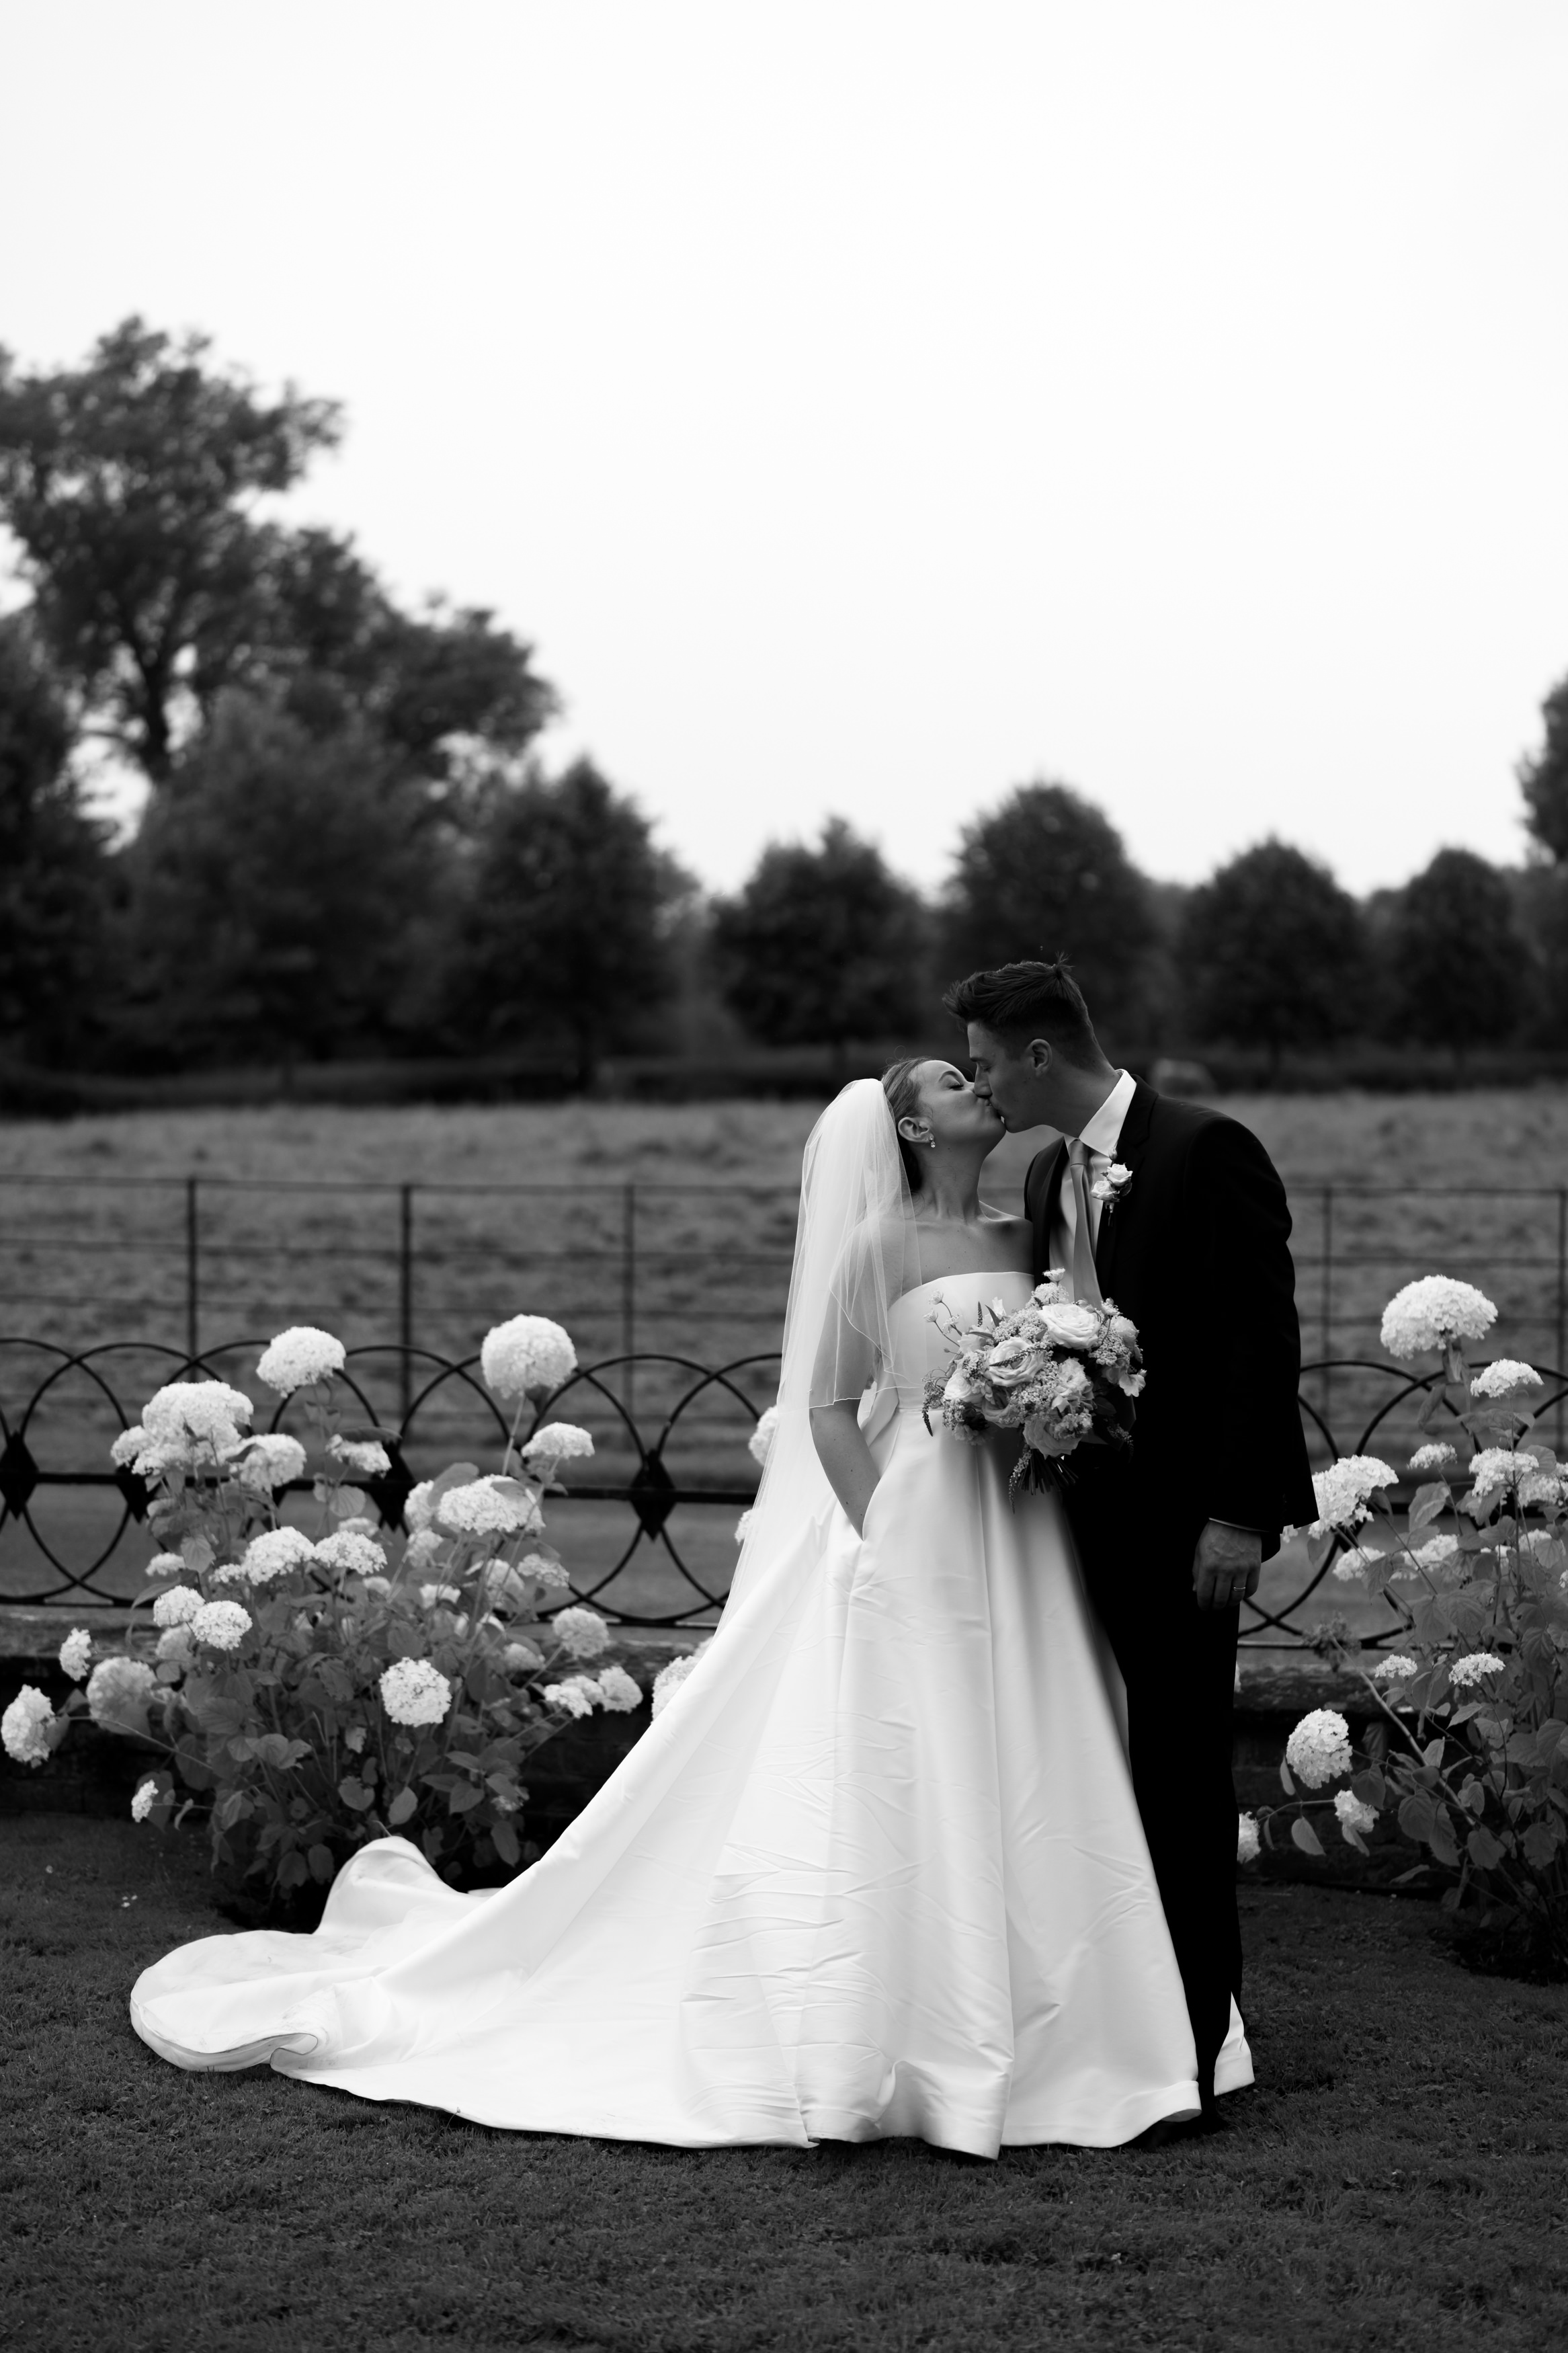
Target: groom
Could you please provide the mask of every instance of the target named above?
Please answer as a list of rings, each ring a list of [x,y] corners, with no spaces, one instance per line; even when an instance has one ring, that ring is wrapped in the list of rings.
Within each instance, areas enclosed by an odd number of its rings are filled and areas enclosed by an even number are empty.
[[[1137,1324],[1147,1373],[1130,1454],[1084,1448],[1065,1496],[1090,1595],[1127,1683],[1131,1775],[1192,2017],[1205,2115],[1213,2110],[1215,2068],[1242,1973],[1236,1896],[1237,1810],[1231,1771],[1231,1718],[1239,1604],[1257,1588],[1262,1561],[1279,1550],[1280,1526],[1310,1521],[1317,1514],[1297,1404],[1300,1345],[1286,1192],[1263,1147],[1246,1127],[1215,1111],[1164,1097],[1106,1060],[1067,961],[1016,963],[975,974],[949,989],[943,1003],[966,1026],[975,1084],[1014,1132],[1049,1125],[1064,1141],[1030,1163],[1025,1190],[1037,1277],[1054,1265],[1067,1269],[1076,1298],[1110,1299]]]

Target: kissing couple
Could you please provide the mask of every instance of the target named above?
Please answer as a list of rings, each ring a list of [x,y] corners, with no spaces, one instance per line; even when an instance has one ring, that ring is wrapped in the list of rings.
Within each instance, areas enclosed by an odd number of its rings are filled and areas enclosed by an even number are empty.
[[[315,1935],[263,1931],[202,1939],[163,1958],[136,1983],[132,2022],[153,2050],[184,2068],[272,2067],[370,2098],[416,2101],[498,2126],[695,2147],[909,2137],[981,2157],[1035,2142],[1110,2147],[1212,2118],[1218,2097],[1253,2081],[1241,2013],[1230,1720],[1239,1609],[1285,1525],[1315,1514],[1296,1397],[1300,1351],[1284,1187],[1251,1133],[1213,1110],[1164,1098],[1105,1059],[1077,983],[1062,961],[1017,963],[973,976],[947,992],[973,1069],[915,1060],[844,1089],[807,1141],[773,1441],[717,1634],[633,1751],[555,1845],[499,1893],[460,1894],[398,1837],[361,1847],[338,1874]],[[921,1414],[928,1376],[949,1361],[940,1325],[1020,1309],[1051,1268],[1077,1301],[1111,1300],[1137,1326],[1147,1376],[1129,1450],[1080,1448],[1065,1489],[1009,1493],[1016,1433],[964,1446]],[[1029,1166],[1021,1217],[981,1200],[981,1169],[1005,1131],[1059,1132]]]

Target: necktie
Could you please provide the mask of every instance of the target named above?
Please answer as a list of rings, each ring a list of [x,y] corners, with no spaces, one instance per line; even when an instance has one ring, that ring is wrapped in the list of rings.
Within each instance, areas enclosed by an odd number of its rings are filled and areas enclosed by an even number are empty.
[[[1104,1304],[1095,1264],[1093,1230],[1088,1179],[1092,1155],[1081,1138],[1072,1138],[1068,1143],[1068,1166],[1075,1209],[1071,1272],[1075,1300],[1096,1307]]]

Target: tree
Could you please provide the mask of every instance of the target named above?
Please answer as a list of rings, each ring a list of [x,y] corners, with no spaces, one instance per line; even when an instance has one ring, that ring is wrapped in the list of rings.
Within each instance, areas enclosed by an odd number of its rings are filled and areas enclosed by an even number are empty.
[[[130,921],[135,1017],[132,1025],[161,1059],[281,1062],[323,1058],[348,1046],[384,1046],[421,912],[434,890],[423,797],[372,736],[347,733],[321,739],[269,705],[233,693],[222,699],[213,723],[174,765],[166,789],[153,797],[127,860],[132,891]]]
[[[771,844],[738,896],[715,906],[712,949],[724,1000],[754,1037],[775,1045],[885,1039],[919,1021],[926,918],[918,895],[891,873],[876,847],[858,838],[842,819],[827,820],[818,846]]]
[[[1290,846],[1271,839],[1231,860],[1190,896],[1183,917],[1179,955],[1190,1022],[1200,1039],[1267,1048],[1275,1069],[1284,1048],[1321,1044],[1366,1027],[1366,958],[1361,915],[1353,899],[1338,885],[1329,870]]]
[[[650,1010],[667,1001],[675,981],[668,936],[670,915],[690,893],[689,880],[655,845],[648,821],[584,759],[553,781],[531,770],[519,783],[494,778],[481,793],[465,852],[467,884],[458,901],[458,935],[453,950],[453,1011],[469,1040],[489,1046],[560,1036],[570,1041],[584,1084],[607,1048],[637,1039]]]
[[[1545,738],[1542,752],[1521,762],[1518,774],[1525,802],[1527,829],[1554,861],[1568,863],[1568,677],[1552,688],[1542,705]]]
[[[209,339],[191,334],[177,342],[132,317],[101,339],[82,368],[25,375],[0,352],[0,514],[18,541],[41,631],[98,731],[113,740],[158,786],[169,781],[179,748],[232,687],[277,697],[318,736],[352,725],[377,733],[422,773],[444,775],[444,739],[470,733],[511,751],[521,750],[552,712],[555,698],[531,669],[531,652],[479,609],[403,614],[347,541],[321,530],[292,531],[258,512],[258,501],[291,488],[342,429],[338,405],[286,390],[268,402],[243,378],[208,365]]]
[[[85,815],[71,766],[72,732],[66,699],[26,614],[0,620],[0,1031],[33,1055],[59,1052],[74,1042],[90,1004],[107,893],[103,828]]]
[[[1513,1031],[1525,1010],[1533,976],[1531,957],[1518,925],[1512,892],[1503,875],[1478,855],[1464,849],[1444,849],[1404,888],[1394,913],[1390,943],[1400,1031],[1409,1039],[1451,1046],[1457,1055],[1475,1045],[1497,1042]]]
[[[942,939],[947,966],[954,975],[1014,960],[1068,955],[1095,1019],[1122,1032],[1150,1019],[1149,965],[1159,936],[1148,886],[1129,860],[1120,834],[1101,812],[1066,786],[1041,781],[1017,788],[997,808],[963,828],[944,911]]]

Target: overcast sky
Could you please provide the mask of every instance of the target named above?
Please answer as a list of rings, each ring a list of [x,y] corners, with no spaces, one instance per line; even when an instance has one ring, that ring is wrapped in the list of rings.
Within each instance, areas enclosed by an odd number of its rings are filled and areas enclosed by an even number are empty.
[[[1514,761],[1538,739],[1541,695],[1568,667],[1568,10],[1560,0],[7,0],[0,95],[0,340],[26,363],[72,361],[124,313],[212,332],[222,356],[347,402],[347,447],[311,476],[297,512],[351,529],[401,590],[488,603],[531,640],[568,705],[548,757],[587,750],[659,820],[662,839],[712,885],[733,885],[764,843],[842,812],[919,881],[938,881],[961,822],[1036,774],[1068,780],[1106,808],[1152,872],[1186,880],[1272,830],[1325,857],[1355,889],[1401,879],[1446,841],[1520,857]]]

